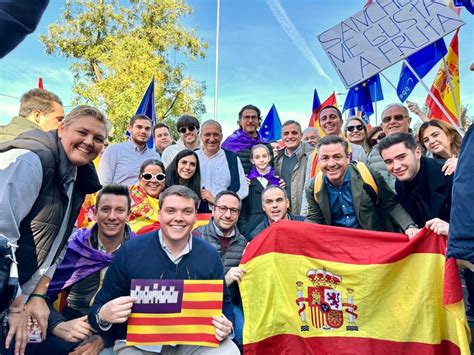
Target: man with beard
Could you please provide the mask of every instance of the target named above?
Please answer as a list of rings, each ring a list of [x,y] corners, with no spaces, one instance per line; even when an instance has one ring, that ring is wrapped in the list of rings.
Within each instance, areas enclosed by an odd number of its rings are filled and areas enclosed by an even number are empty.
[[[146,146],[151,134],[152,124],[151,120],[148,116],[140,114],[132,117],[127,128],[130,133],[130,137],[126,142],[113,144],[109,145],[102,155],[98,170],[99,179],[102,185],[113,184],[122,184],[128,186],[135,184],[138,178],[140,166],[146,159],[159,159],[158,153]]]

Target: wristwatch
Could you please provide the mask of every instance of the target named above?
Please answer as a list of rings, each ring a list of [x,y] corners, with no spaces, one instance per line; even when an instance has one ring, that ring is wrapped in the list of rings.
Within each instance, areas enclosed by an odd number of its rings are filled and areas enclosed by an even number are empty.
[[[102,307],[100,307],[97,311],[95,315],[97,324],[102,331],[106,331],[110,329],[112,327],[112,323],[107,322],[101,319],[99,314]]]

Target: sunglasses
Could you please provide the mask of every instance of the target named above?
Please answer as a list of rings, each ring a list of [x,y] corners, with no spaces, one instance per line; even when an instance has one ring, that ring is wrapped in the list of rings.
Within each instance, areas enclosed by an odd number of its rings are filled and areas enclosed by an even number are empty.
[[[349,126],[347,127],[347,131],[352,132],[355,130],[360,131],[364,130],[363,129],[363,125],[358,125],[354,126]]]
[[[163,173],[152,174],[150,173],[143,173],[141,176],[142,179],[146,181],[151,181],[154,177],[157,181],[161,182],[165,180],[166,175]]]
[[[371,139],[370,142],[372,146],[374,146],[382,139],[386,137],[387,136],[383,133],[381,134],[376,138]]]
[[[184,134],[188,131],[191,132],[193,132],[198,128],[192,125],[188,127],[182,127],[178,129],[179,133]]]
[[[409,117],[408,116],[402,115],[396,115],[394,116],[387,116],[382,118],[382,122],[385,124],[390,122],[392,119],[399,122],[404,120],[405,117]]]

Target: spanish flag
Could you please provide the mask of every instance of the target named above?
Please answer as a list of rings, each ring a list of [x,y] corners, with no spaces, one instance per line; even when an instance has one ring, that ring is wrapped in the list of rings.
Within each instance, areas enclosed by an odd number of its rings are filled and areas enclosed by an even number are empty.
[[[446,262],[445,255],[447,240],[425,229],[410,241],[402,234],[367,231],[290,221],[281,221],[271,225],[248,245],[239,266],[247,271],[240,286],[245,317],[244,332],[244,350],[246,354],[443,354],[469,354],[469,332],[465,315],[461,285],[456,265],[453,259]]]
[[[460,111],[460,95],[459,72],[459,59],[458,36],[459,28],[455,33],[449,46],[448,53],[445,58],[448,71],[442,62],[439,69],[430,91],[438,99],[454,122],[459,125],[459,119],[457,116],[456,106]],[[429,119],[438,119],[443,120],[451,124],[450,120],[448,118],[443,112],[429,94],[425,103],[430,110]],[[447,71],[451,79],[452,88],[449,83]]]
[[[212,317],[222,315],[223,285],[223,280],[132,280],[131,296],[136,298],[137,302],[133,306],[128,320],[127,333],[127,345],[152,345],[181,344],[218,347],[219,343],[215,336],[215,328],[212,322]]]

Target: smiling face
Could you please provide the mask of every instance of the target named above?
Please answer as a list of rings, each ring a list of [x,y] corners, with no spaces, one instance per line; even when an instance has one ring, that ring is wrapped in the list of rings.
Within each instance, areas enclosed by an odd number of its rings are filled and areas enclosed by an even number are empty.
[[[231,210],[236,211],[240,210],[240,202],[235,196],[229,195],[222,195],[212,208],[212,214],[216,225],[224,234],[234,228],[237,223],[239,217],[239,213],[232,212]],[[227,208],[226,212],[222,214],[222,208]]]
[[[194,125],[190,125],[188,126],[183,126],[179,128],[180,136],[186,147],[191,148],[193,148],[197,141],[198,135],[198,128]]]
[[[89,116],[82,116],[73,120],[72,119],[66,127],[62,121],[58,130],[58,134],[67,156],[72,165],[77,166],[88,164],[94,160],[102,150],[107,134],[105,124],[101,121]]]
[[[403,108],[399,106],[394,106],[383,111],[381,122],[382,120],[381,126],[384,132],[387,136],[391,134],[398,133],[408,133],[411,119],[407,114]]]
[[[387,167],[387,170],[400,181],[410,181],[415,178],[420,168],[420,160],[422,155],[420,147],[417,147],[414,151],[406,147],[404,143],[402,142],[393,145],[390,147],[381,151],[381,155]]]
[[[289,200],[285,196],[284,192],[278,188],[271,188],[265,192],[262,196],[262,207],[266,215],[271,222],[273,222],[288,218],[287,214],[289,206]]]
[[[302,139],[305,142],[309,144],[313,147],[316,147],[317,143],[318,143],[320,138],[317,132],[315,131],[311,131],[304,133]]]
[[[94,220],[97,222],[98,226],[99,235],[109,238],[123,238],[124,236],[125,225],[130,214],[130,210],[128,208],[128,200],[126,196],[105,193],[101,196],[99,205],[97,205],[94,214]]]
[[[148,195],[154,198],[158,198],[159,194],[163,191],[164,187],[165,180],[160,181],[159,182],[155,176],[160,173],[162,174],[164,173],[160,166],[156,165],[149,165],[144,168],[143,173],[139,176],[138,181],[139,179],[139,184],[143,191]],[[145,180],[142,176],[145,174],[151,174],[154,176],[149,180]]]
[[[252,150],[252,155],[251,160],[252,164],[256,167],[259,172],[262,173],[266,172],[266,168],[268,167],[270,161],[270,157],[267,149],[263,148],[264,147],[260,147]]]
[[[340,135],[341,133],[342,121],[339,116],[337,110],[331,107],[325,109],[320,112],[319,116],[319,120],[320,126],[323,131],[326,135]]]
[[[186,181],[192,178],[196,171],[197,164],[197,160],[195,156],[193,155],[189,155],[184,157],[179,160],[177,168],[177,172],[180,178],[184,181]]]
[[[434,126],[428,126],[423,132],[422,143],[424,147],[434,154],[441,156],[447,159],[453,156],[450,147],[451,143],[450,140],[445,132],[439,128]]]
[[[175,245],[185,245],[190,235],[190,233],[196,220],[196,211],[194,199],[175,195],[170,195],[165,198],[161,207],[160,205],[159,218],[161,229],[165,242],[168,246]]]
[[[256,136],[258,127],[259,127],[259,119],[257,111],[256,111],[252,109],[247,109],[242,112],[242,116],[239,120],[239,124],[242,130],[247,134],[252,137]]]
[[[318,163],[320,168],[322,172],[333,186],[339,186],[343,183],[345,174],[350,161],[350,160],[345,151],[343,145],[339,143],[334,144],[320,145],[318,152]]]
[[[201,129],[201,139],[203,146],[203,150],[207,156],[211,156],[215,154],[219,151],[220,147],[223,137],[220,127],[216,124],[212,123],[209,123],[204,125]]]
[[[297,149],[301,142],[302,138],[302,133],[299,127],[295,124],[290,124],[283,127],[282,128],[282,139],[286,149],[291,153]]]
[[[171,146],[172,140],[168,128],[164,127],[160,127],[155,129],[154,137],[154,141],[155,145],[158,150],[158,151],[163,152],[170,144]]]
[[[351,143],[360,144],[363,142],[366,137],[366,135],[363,124],[357,120],[350,120],[347,124],[346,131],[346,135],[348,139]]]

